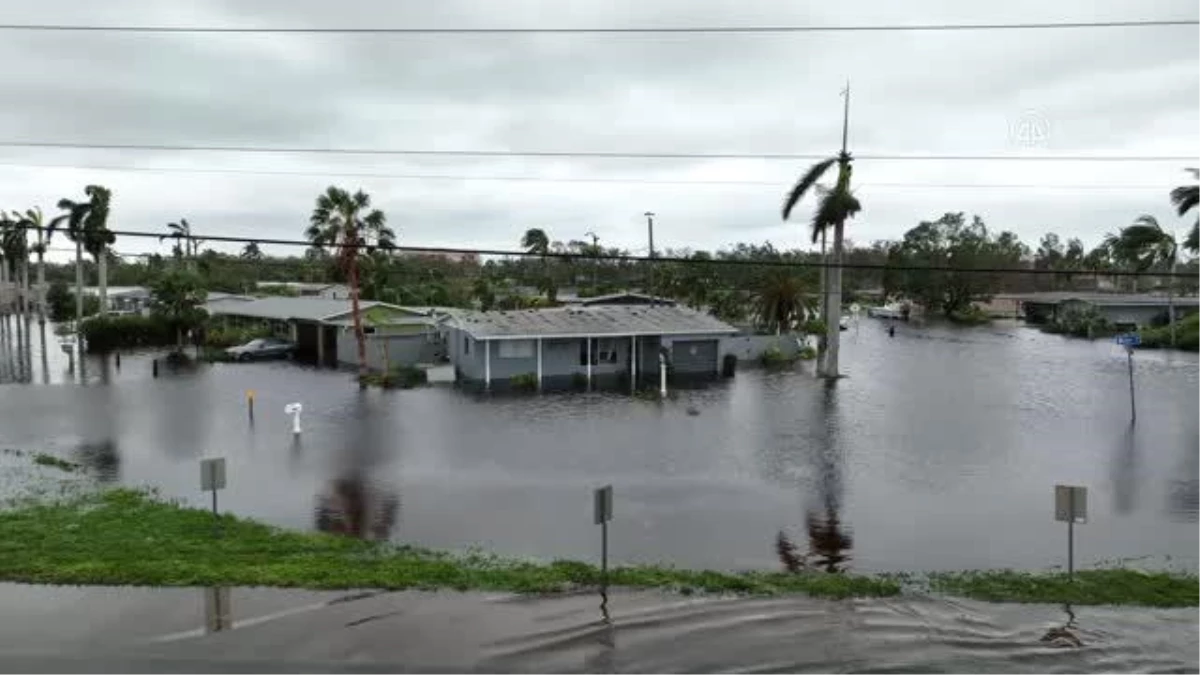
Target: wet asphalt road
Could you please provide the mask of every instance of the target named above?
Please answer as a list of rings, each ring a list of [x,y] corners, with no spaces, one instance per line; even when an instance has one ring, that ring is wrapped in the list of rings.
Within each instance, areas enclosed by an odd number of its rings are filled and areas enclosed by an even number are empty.
[[[62,588],[0,584],[0,670],[7,672],[844,672],[1196,672],[1199,643],[1196,610],[1156,610],[1136,608],[1073,607],[1073,618],[1061,606],[994,604],[929,597],[836,601],[807,598],[687,597],[658,592],[611,591],[606,622],[596,593],[535,597],[477,593],[314,592],[231,588],[224,622],[212,620],[222,612],[206,611],[206,589]],[[1079,645],[1043,641],[1048,632],[1068,624]]]

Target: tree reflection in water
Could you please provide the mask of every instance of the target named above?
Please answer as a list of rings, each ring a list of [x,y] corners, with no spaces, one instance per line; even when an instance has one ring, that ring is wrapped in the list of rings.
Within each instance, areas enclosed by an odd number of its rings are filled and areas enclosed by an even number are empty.
[[[363,539],[382,540],[389,538],[396,522],[399,510],[399,499],[397,495],[374,486],[364,480],[361,474],[353,474],[335,479],[325,493],[318,495],[315,513],[316,528],[320,531],[345,535]]]
[[[830,573],[844,572],[850,557],[849,552],[853,544],[853,539],[841,521],[839,514],[843,489],[843,450],[840,446],[835,382],[828,381],[819,399],[814,419],[823,420],[814,445],[807,454],[811,473],[816,479],[816,504],[806,510],[805,523],[808,541],[808,551],[802,554],[784,531],[778,532],[776,552],[786,570],[794,572],[810,569],[821,569]]]
[[[387,472],[382,467],[394,441],[383,421],[383,401],[365,392],[361,392],[345,412],[345,418],[353,430],[345,439],[345,447],[335,457],[336,466],[331,470],[334,478],[326,489],[318,495],[314,515],[317,530],[366,539],[385,540],[391,535],[399,514],[399,498],[397,492],[375,477]]]

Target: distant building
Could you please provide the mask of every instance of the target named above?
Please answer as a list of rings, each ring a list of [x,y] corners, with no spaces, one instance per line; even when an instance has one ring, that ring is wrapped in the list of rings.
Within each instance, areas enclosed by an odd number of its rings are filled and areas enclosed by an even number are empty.
[[[151,299],[151,293],[148,288],[140,286],[107,286],[106,291],[107,310],[115,312],[142,313],[149,310]],[[85,296],[99,296],[99,287],[95,286],[84,287],[83,292]]]
[[[426,250],[399,250],[399,256],[407,258],[429,258],[458,263],[467,263],[478,264],[479,260],[479,255],[473,252],[432,249]]]
[[[627,381],[631,387],[644,380],[658,382],[660,349],[667,357],[673,377],[717,377],[721,371],[722,339],[737,332],[735,328],[707,314],[672,305],[598,305],[508,311],[455,312],[446,324],[448,356],[455,367],[456,379],[488,388],[510,386],[514,377],[532,377],[538,385],[562,386],[581,381],[591,383]]]
[[[1103,293],[1085,293],[1065,291],[1005,295],[1005,299],[1017,302],[1021,313],[1027,321],[1034,323],[1057,319],[1062,313],[1075,309],[1094,308],[1110,323],[1119,328],[1130,330],[1148,326],[1155,318],[1166,314],[1170,304],[1166,295]],[[1173,299],[1177,318],[1198,311],[1200,307],[1200,299],[1194,296],[1184,296]]]

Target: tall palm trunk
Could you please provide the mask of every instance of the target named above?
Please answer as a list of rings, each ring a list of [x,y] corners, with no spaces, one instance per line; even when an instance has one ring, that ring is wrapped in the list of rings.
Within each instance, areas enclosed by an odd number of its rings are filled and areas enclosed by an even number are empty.
[[[20,261],[21,277],[21,300],[20,311],[22,320],[29,316],[30,309],[30,290],[28,270],[28,261],[26,253],[26,257]]]
[[[828,263],[828,257],[826,247],[826,230],[822,229],[821,234],[821,262],[822,264],[820,278],[820,316],[827,326],[830,320],[828,296],[829,291],[828,278],[829,274]],[[825,345],[820,345],[822,352]]]
[[[99,302],[100,300],[99,311],[100,315],[104,316],[108,314],[107,297],[107,247],[104,247],[96,258],[98,270]]]
[[[82,258],[82,239],[76,241],[76,268],[75,272],[76,280],[76,320],[75,331],[78,336],[83,317],[83,281]]]
[[[38,232],[37,267],[38,307],[39,325],[44,326],[46,319],[46,313],[45,309],[46,303],[45,273],[44,262],[44,252],[45,248],[42,231],[39,227]]]
[[[840,316],[842,291],[842,269],[844,222],[839,220],[835,225],[832,250],[833,262],[832,268],[828,268],[828,293],[826,346],[824,376],[831,378],[839,377]]]
[[[351,249],[348,255],[349,269],[349,278],[351,289],[351,300],[353,324],[357,346],[358,369],[360,380],[360,388],[366,388],[363,379],[367,374],[367,362],[365,338],[360,310],[359,297],[360,292],[357,253],[356,249]]]
[[[1174,274],[1176,270],[1176,262],[1173,257],[1168,268],[1171,275],[1168,278],[1167,288],[1168,298],[1168,316],[1170,343],[1173,348],[1176,344],[1176,328],[1175,321],[1176,315],[1174,301],[1174,289],[1175,279]]]

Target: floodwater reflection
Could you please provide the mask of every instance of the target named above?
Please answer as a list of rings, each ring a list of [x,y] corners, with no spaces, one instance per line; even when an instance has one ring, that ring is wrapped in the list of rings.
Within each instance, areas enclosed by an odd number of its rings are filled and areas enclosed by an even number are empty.
[[[349,431],[343,451],[335,457],[334,478],[323,492],[317,496],[314,512],[315,527],[321,531],[343,534],[354,537],[381,540],[391,537],[399,515],[400,503],[398,492],[379,476],[392,443],[386,432],[384,401],[368,392],[360,392],[344,411]]]
[[[367,539],[384,540],[390,538],[399,514],[399,496],[385,491],[366,480],[361,472],[333,480],[326,492],[318,495],[315,510],[315,528],[320,531]]]

